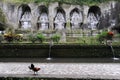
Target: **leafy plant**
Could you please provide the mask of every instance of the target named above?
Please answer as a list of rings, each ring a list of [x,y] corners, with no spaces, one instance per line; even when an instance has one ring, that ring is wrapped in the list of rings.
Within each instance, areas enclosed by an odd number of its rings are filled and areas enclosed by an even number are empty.
[[[11,32],[7,34],[4,34],[4,38],[8,43],[9,41],[9,43],[13,41],[14,37],[12,33]]]
[[[43,2],[49,4],[47,3],[58,2],[62,4],[64,3],[69,4],[85,4],[89,5],[98,4],[103,2],[107,2],[111,0],[4,0],[2,1],[8,2],[21,3],[31,3],[29,2],[39,3]],[[118,1],[120,0],[116,0],[114,1]]]
[[[14,34],[13,37],[15,41],[22,41],[23,39],[23,34]]]
[[[61,37],[59,34],[54,34],[51,38],[53,41],[58,43]]]
[[[110,31],[110,32],[105,31],[103,32],[102,33],[98,35],[98,41],[101,43],[105,41],[107,42],[107,40],[112,40],[114,34],[112,34],[114,33]]]
[[[37,39],[36,35],[34,34],[30,34],[28,37],[31,42],[32,40],[32,44],[33,42],[34,44]]]
[[[44,39],[45,41],[45,37],[42,33],[38,33],[37,36],[37,40],[41,43],[43,43]]]
[[[110,31],[110,32],[107,33],[106,39],[108,40],[112,40],[114,35],[114,33]]]

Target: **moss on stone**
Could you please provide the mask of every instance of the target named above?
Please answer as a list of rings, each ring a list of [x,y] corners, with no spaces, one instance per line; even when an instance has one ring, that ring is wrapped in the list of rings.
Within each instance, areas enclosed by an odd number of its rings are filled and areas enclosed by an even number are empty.
[[[6,2],[19,3],[41,3],[42,2],[48,5],[49,3],[54,2],[58,2],[62,4],[64,3],[67,4],[73,4],[77,5],[76,4],[81,5],[85,4],[83,5],[94,5],[105,2],[112,1],[120,1],[118,0],[2,0]]]
[[[6,18],[2,10],[0,8],[0,21],[1,23],[5,23],[6,22]]]
[[[5,26],[6,22],[6,18],[2,10],[0,8],[0,31],[1,31],[5,30],[6,24]]]

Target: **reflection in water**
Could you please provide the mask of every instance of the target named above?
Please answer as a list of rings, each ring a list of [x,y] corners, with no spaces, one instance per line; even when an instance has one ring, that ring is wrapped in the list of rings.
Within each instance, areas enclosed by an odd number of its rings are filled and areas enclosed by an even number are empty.
[[[92,30],[96,30],[97,26],[97,25],[99,22],[99,16],[97,15],[96,17],[94,13],[89,13],[88,16],[88,28]]]
[[[47,13],[42,13],[39,18],[38,21],[39,19],[38,23],[39,23],[40,30],[44,30],[48,29],[48,17]]]
[[[75,13],[74,11],[71,17],[71,24],[72,24],[71,28],[79,28],[80,26],[80,22],[82,22],[81,18],[80,17],[79,12],[78,14],[75,10]]]
[[[55,29],[60,29],[58,30],[64,29],[65,21],[64,15],[60,12],[59,11],[56,15],[54,23],[55,23]]]
[[[31,27],[31,16],[30,12],[25,12],[20,21],[21,21],[21,26],[22,28],[27,29]]]

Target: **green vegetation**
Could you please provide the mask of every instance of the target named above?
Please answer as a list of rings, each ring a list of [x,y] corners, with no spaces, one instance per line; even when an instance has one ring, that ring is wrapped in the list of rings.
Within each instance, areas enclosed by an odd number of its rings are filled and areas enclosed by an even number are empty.
[[[28,3],[32,2],[36,3],[45,2],[45,3],[56,2],[70,4],[84,4],[89,5],[94,4],[98,4],[104,2],[111,1],[113,0],[11,0],[10,1],[11,2],[20,3]],[[9,1],[10,0],[7,0],[2,0],[8,2],[9,2]],[[115,0],[118,1],[120,0]]]
[[[53,41],[54,42],[58,43],[61,37],[59,34],[54,34],[51,38]]]
[[[19,42],[23,40],[23,35],[21,34],[13,34],[12,32],[8,32],[10,33],[4,34],[4,40],[5,40],[10,43],[11,42],[16,41],[14,42]],[[2,40],[3,40],[3,39],[2,38]]]
[[[107,40],[112,40],[114,34],[111,32],[103,31],[102,33],[98,35],[98,41],[101,43],[107,43]]]
[[[90,34],[90,31],[84,31],[84,33],[83,35],[83,31],[79,30],[73,30],[73,31],[71,34],[69,30],[68,33],[66,30],[66,42],[59,42],[62,36],[63,35],[61,35],[57,33],[53,33],[50,31],[46,34],[52,34],[52,36],[46,36],[45,33],[40,32],[38,33],[30,33],[28,34],[24,33],[26,34],[22,33],[24,34],[20,33],[15,33],[11,31],[11,29],[3,35],[1,34],[0,38],[0,42],[3,43],[22,43],[20,44],[25,43],[35,43],[36,45],[36,43],[40,44],[38,43],[44,44],[48,44],[51,39],[54,43],[55,44],[72,44],[87,45],[106,45],[108,41],[111,41],[112,43],[112,45],[120,45],[120,34],[113,34],[113,32],[109,31],[110,32],[106,31],[103,31],[99,34],[92,36],[87,34]]]
[[[30,34],[28,35],[29,41],[32,41],[30,42],[35,43],[36,41],[40,41],[38,42],[43,43],[44,42],[46,38],[45,37],[42,33],[37,33],[39,34]]]
[[[34,0],[4,0],[2,1],[7,2],[18,3],[27,3],[34,2]]]
[[[37,36],[34,34],[30,34],[28,37],[31,42],[34,43],[35,43],[36,39],[37,41]]]
[[[6,22],[6,18],[2,10],[1,9],[0,7],[0,30],[4,30],[5,29],[5,25],[4,25]]]
[[[6,19],[5,20],[5,15],[3,13],[1,9],[0,10],[0,21],[1,23],[5,23]]]
[[[37,40],[41,43],[43,43],[44,39],[45,41],[45,37],[42,33],[38,33],[37,36]]]

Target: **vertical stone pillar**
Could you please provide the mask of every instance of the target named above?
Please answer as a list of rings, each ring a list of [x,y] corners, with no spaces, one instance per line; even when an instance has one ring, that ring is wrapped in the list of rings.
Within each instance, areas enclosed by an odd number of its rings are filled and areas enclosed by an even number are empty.
[[[36,31],[37,29],[37,20],[39,15],[37,9],[38,11],[38,5],[34,4],[30,4],[31,12],[31,27],[32,31]]]
[[[84,20],[83,23],[86,24],[87,24],[87,18],[89,7],[87,6],[83,6],[83,16]]]
[[[54,18],[56,14],[55,10],[56,8],[57,6],[58,8],[58,3],[56,2],[54,3],[50,3],[48,8],[49,16],[48,14],[49,20],[49,29],[52,30],[53,30],[54,26],[53,24],[54,22]],[[53,6],[53,4],[54,4],[54,5]]]

